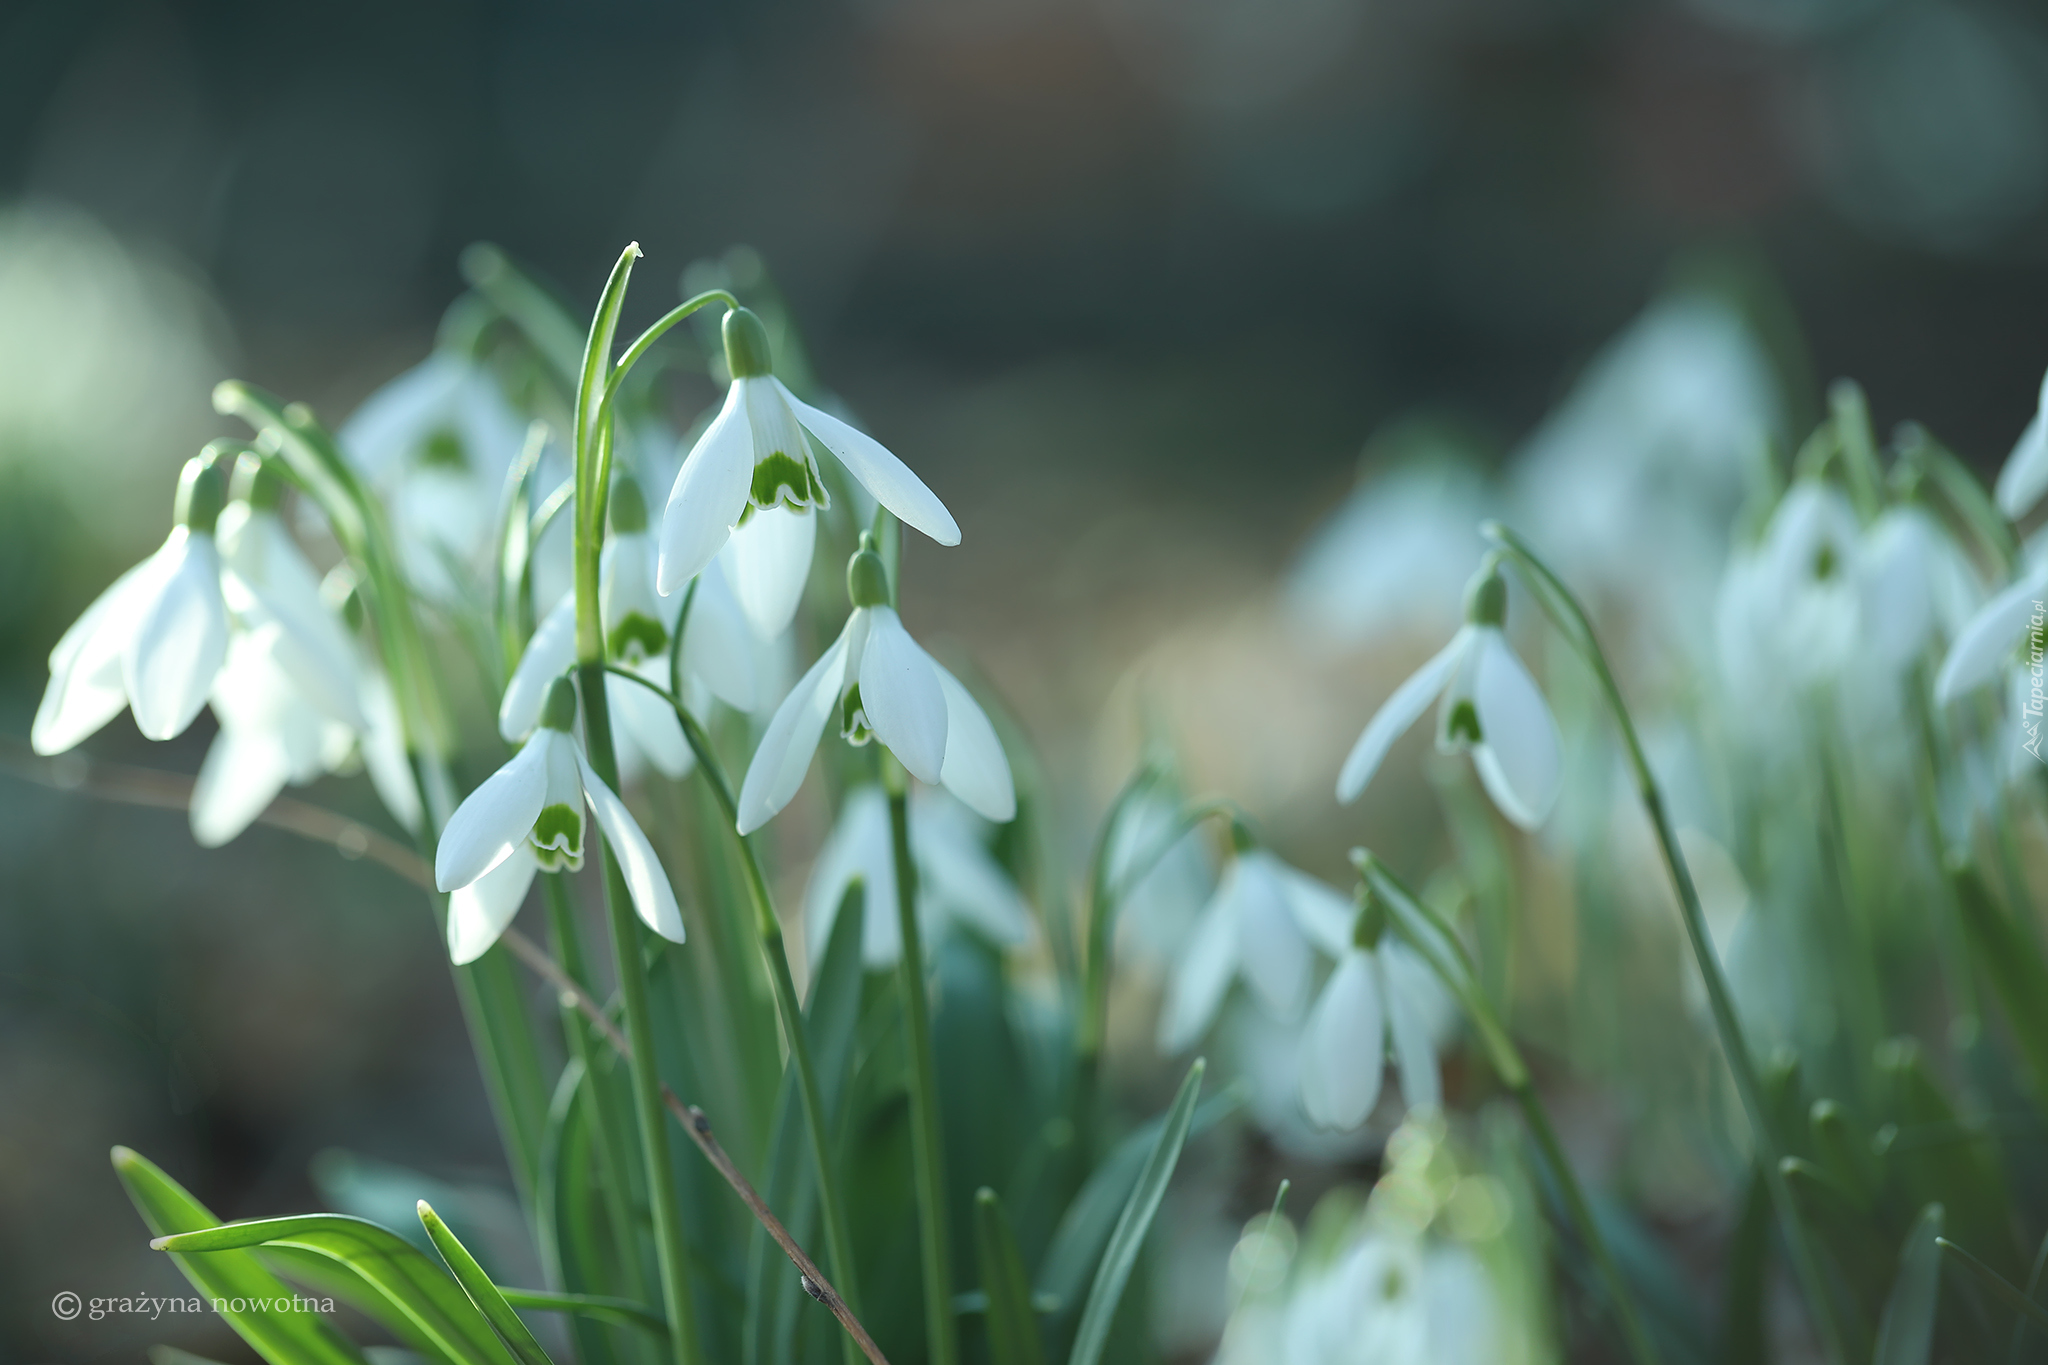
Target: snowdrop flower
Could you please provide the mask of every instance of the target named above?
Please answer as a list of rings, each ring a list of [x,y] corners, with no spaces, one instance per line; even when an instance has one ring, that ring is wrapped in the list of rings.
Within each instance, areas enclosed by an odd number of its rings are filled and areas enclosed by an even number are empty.
[[[1298,1289],[1287,1311],[1286,1346],[1281,1358],[1298,1365],[1479,1365],[1502,1359],[1502,1304],[1486,1269],[1473,1252],[1455,1243],[1429,1243],[1403,1228],[1371,1228],[1331,1266]]]
[[[885,567],[865,536],[848,566],[848,590],[853,609],[839,637],[790,692],[773,716],[746,774],[739,799],[738,831],[750,834],[787,805],[800,787],[828,721],[837,716],[842,737],[857,746],[878,738],[914,777],[928,784],[943,784],[973,810],[992,821],[1006,822],[1016,815],[1012,774],[992,724],[964,686],[911,639],[892,606]]]
[[[754,313],[738,308],[726,314],[723,328],[728,366],[733,378],[723,407],[684,460],[668,500],[661,527],[658,585],[664,595],[673,593],[731,543],[734,585],[758,631],[765,636],[780,635],[794,612],[809,568],[815,535],[814,513],[830,504],[806,430],[826,447],[866,491],[898,518],[945,546],[959,543],[959,528],[943,504],[901,461],[877,441],[830,414],[801,402],[773,375],[767,333]]]
[[[1724,675],[1740,696],[1780,695],[1787,679],[1806,687],[1840,676],[1851,663],[1861,642],[1862,590],[1859,567],[1863,529],[1846,498],[1829,484],[1809,478],[1794,485],[1779,502],[1757,547],[1737,555],[1725,573],[1716,604],[1715,628]]]
[[[1309,999],[1315,942],[1336,943],[1347,935],[1351,918],[1349,905],[1340,893],[1292,868],[1260,846],[1241,824],[1232,822],[1232,855],[1169,981],[1158,1027],[1157,1043],[1163,1054],[1177,1054],[1197,1042],[1212,1024],[1233,980],[1242,973],[1260,1007],[1284,1023],[1299,1019]]]
[[[438,352],[367,397],[337,435],[344,453],[387,495],[408,575],[424,590],[444,597],[456,591],[449,564],[473,565],[489,552],[505,478],[524,441],[525,427],[505,400],[494,379],[474,359],[451,352]]]
[[[1509,646],[1502,631],[1506,605],[1506,583],[1490,563],[1471,582],[1466,599],[1466,623],[1447,646],[1398,687],[1369,722],[1345,760],[1335,789],[1339,801],[1348,804],[1363,791],[1395,741],[1441,696],[1437,745],[1441,752],[1471,751],[1484,787],[1505,816],[1527,830],[1543,824],[1555,802],[1561,781],[1561,745],[1556,724],[1539,689]]]
[[[2043,601],[2048,601],[2048,559],[2043,559],[2018,580],[1990,598],[1958,632],[1936,677],[1936,700],[1944,705],[1993,680],[2020,662],[2022,650],[2044,627]],[[2031,656],[2025,662],[2031,668]]]
[[[1032,931],[1031,911],[1015,885],[986,847],[986,822],[947,794],[918,787],[911,797],[915,811],[909,823],[912,855],[917,871],[917,905],[920,928],[929,946],[950,923],[967,927],[998,948],[1015,948],[1029,941]],[[864,784],[847,793],[839,819],[813,866],[805,897],[807,940],[814,955],[823,952],[847,889],[858,878],[865,886],[862,957],[870,971],[893,967],[901,956],[894,855],[887,797],[877,785]]]
[[[496,942],[522,903],[536,870],[578,870],[584,860],[587,806],[617,860],[636,911],[650,929],[672,942],[684,942],[685,929],[674,893],[649,841],[622,801],[594,772],[580,744],[570,733],[577,712],[574,686],[564,677],[551,685],[537,730],[521,751],[476,789],[457,807],[441,836],[435,859],[436,886],[451,893],[447,937],[451,959],[458,964],[474,960]]]
[[[216,461],[201,457],[186,462],[177,492],[175,528],[156,552],[112,583],[62,636],[49,657],[51,677],[31,729],[32,746],[39,754],[63,753],[94,733],[126,707],[132,708],[138,729],[149,739],[167,740],[186,730],[203,706],[228,653],[230,620],[222,589],[222,567],[214,533],[227,495],[225,472]]]
[[[655,547],[649,534],[645,500],[634,480],[622,477],[614,483],[609,505],[613,534],[601,558],[599,603],[608,660],[646,679],[665,692],[670,690],[670,644],[684,598],[665,601],[654,590]],[[685,695],[699,688],[740,710],[751,710],[762,702],[761,646],[745,625],[720,565],[713,563],[701,575],[684,630]],[[500,706],[499,729],[505,739],[515,743],[539,725],[542,706],[554,681],[576,664],[575,601],[572,589],[541,619],[509,681]],[[606,679],[607,702],[616,719],[622,781],[645,760],[670,777],[685,776],[695,762],[671,705],[649,689],[612,675]]]
[[[2008,519],[2018,521],[2028,513],[2048,490],[2048,375],[2044,375],[2036,414],[2024,429],[1996,480],[1995,493],[1998,506]]]
[[[1371,1115],[1379,1099],[1389,1040],[1403,1098],[1408,1107],[1441,1107],[1441,1086],[1437,1058],[1437,1039],[1449,1022],[1450,1000],[1425,963],[1407,945],[1384,936],[1384,912],[1367,893],[1352,932],[1342,944],[1324,945],[1336,954],[1337,964],[1309,1016],[1301,1043],[1300,1096],[1308,1118],[1322,1129],[1355,1130]]]

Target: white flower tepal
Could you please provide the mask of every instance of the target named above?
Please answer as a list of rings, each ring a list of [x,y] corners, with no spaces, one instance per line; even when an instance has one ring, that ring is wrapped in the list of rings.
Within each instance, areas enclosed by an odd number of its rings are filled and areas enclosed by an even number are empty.
[[[2048,375],[2044,375],[2037,411],[2023,431],[1996,480],[1995,495],[1999,509],[2011,520],[2018,521],[2028,513],[2048,490]]]
[[[1449,644],[1396,689],[1366,726],[1345,760],[1335,789],[1339,801],[1349,804],[1364,790],[1396,740],[1439,698],[1438,750],[1448,753],[1470,750],[1485,789],[1505,816],[1527,830],[1543,824],[1555,802],[1561,781],[1562,755],[1558,729],[1540,690],[1508,644],[1501,629],[1507,590],[1496,569],[1486,568],[1468,592],[1467,621]]]

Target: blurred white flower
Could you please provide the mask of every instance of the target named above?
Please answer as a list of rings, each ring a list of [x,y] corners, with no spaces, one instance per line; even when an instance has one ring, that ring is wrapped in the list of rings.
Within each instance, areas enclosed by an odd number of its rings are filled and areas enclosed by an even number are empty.
[[[1242,974],[1261,1008],[1284,1023],[1299,1020],[1309,998],[1316,943],[1337,944],[1347,939],[1352,918],[1351,904],[1341,893],[1283,863],[1278,857],[1251,842],[1250,834],[1233,825],[1235,850],[1172,971],[1158,1025],[1157,1043],[1163,1054],[1176,1054],[1195,1044],[1211,1026],[1232,982]]]
[[[343,451],[386,498],[408,577],[420,590],[445,599],[460,587],[451,569],[470,570],[480,565],[493,546],[507,472],[521,451],[526,429],[489,373],[468,357],[442,350],[368,396],[337,434]]]
[[[1130,798],[1110,835],[1105,855],[1110,886],[1121,889],[1117,904],[1118,947],[1131,949],[1143,960],[1162,965],[1173,961],[1198,912],[1206,903],[1216,881],[1199,833],[1191,827],[1172,835],[1184,809],[1181,791],[1169,781],[1153,781]],[[1174,837],[1170,846],[1160,846],[1170,835]]]
[[[1371,1116],[1380,1096],[1389,1041],[1405,1107],[1441,1107],[1442,1098],[1436,1048],[1451,1019],[1451,1000],[1426,964],[1402,942],[1385,937],[1375,949],[1348,943],[1342,946],[1335,969],[1311,1011],[1302,1038],[1300,1095],[1307,1115],[1319,1127],[1342,1130],[1358,1129]]]
[[[911,795],[910,839],[916,871],[918,923],[928,948],[945,928],[957,924],[968,928],[999,948],[1014,948],[1029,941],[1032,931],[1031,911],[1012,880],[987,849],[987,823],[948,793],[920,786]],[[862,784],[846,794],[838,820],[812,868],[805,895],[806,932],[813,962],[822,954],[848,887],[858,878],[866,887],[861,957],[870,970],[894,966],[902,954],[893,843],[886,795],[876,785]]]
[[[1468,594],[1467,620],[1448,645],[1397,688],[1368,723],[1345,760],[1335,789],[1339,801],[1347,804],[1361,795],[1396,740],[1440,697],[1437,747],[1446,754],[1470,750],[1484,787],[1503,814],[1525,830],[1542,825],[1556,801],[1562,774],[1562,750],[1556,723],[1540,690],[1509,646],[1500,627],[1505,608],[1505,582],[1491,570]]]
[[[684,927],[671,885],[644,833],[615,792],[594,773],[579,743],[570,733],[577,712],[574,688],[566,679],[557,679],[548,692],[538,728],[520,752],[466,797],[443,830],[435,857],[436,884],[442,891],[459,892],[489,881],[470,895],[451,897],[448,930],[450,957],[458,964],[473,960],[495,943],[523,900],[536,870],[579,869],[584,858],[586,805],[610,845],[638,914],[651,930],[674,942],[684,942]],[[502,867],[503,878],[489,880]]]
[[[1936,700],[1944,705],[2010,671],[2021,672],[2021,652],[2030,636],[2044,629],[2043,601],[2048,601],[2048,559],[2041,559],[2020,578],[1990,598],[1958,632],[1935,680]]]
[[[779,635],[793,614],[808,572],[815,536],[811,514],[830,505],[806,428],[840,461],[849,474],[897,518],[945,546],[959,543],[959,527],[939,499],[890,450],[846,422],[800,401],[772,374],[766,332],[751,312],[741,309],[727,313],[724,326],[728,365],[733,378],[724,406],[684,460],[665,508],[661,525],[658,585],[662,594],[672,594],[735,540],[730,567],[741,602],[764,638]],[[742,536],[737,529],[766,517]]]
[[[2036,412],[2022,432],[1998,476],[1995,489],[1996,503],[2008,519],[2017,522],[2029,513],[2048,490],[2048,375],[2044,375]]]
[[[857,746],[878,738],[911,774],[927,784],[942,784],[984,817],[1003,823],[1015,816],[1015,792],[1010,768],[992,724],[968,691],[913,640],[890,605],[880,557],[863,548],[849,566],[849,588],[854,607],[839,637],[781,702],[756,751],[740,790],[738,828],[743,835],[757,829],[787,805],[800,787],[828,721],[837,714],[842,736]]]

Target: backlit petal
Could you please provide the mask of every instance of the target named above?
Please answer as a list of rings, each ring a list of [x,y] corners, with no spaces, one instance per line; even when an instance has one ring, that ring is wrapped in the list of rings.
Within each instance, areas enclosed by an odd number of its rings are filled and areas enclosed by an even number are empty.
[[[1348,1131],[1360,1127],[1371,1114],[1381,1092],[1385,1060],[1385,1012],[1372,956],[1354,949],[1343,955],[1311,1014],[1303,1036],[1301,1063],[1301,1096],[1308,1118],[1319,1127]]]
[[[1194,1044],[1207,1031],[1221,1005],[1237,966],[1239,941],[1238,916],[1231,895],[1231,873],[1210,899],[1169,981],[1158,1028],[1158,1045],[1162,1053],[1174,1056]]]
[[[846,629],[789,693],[772,718],[746,773],[738,803],[738,829],[743,835],[757,829],[787,805],[801,785],[828,720],[836,710],[844,687],[849,640],[855,623],[851,618]]]
[[[523,846],[515,849],[501,864],[474,882],[451,893],[448,907],[447,940],[451,963],[460,966],[478,959],[497,942],[523,905],[539,867],[533,854]]]
[[[128,705],[122,669],[125,642],[133,626],[136,606],[149,595],[149,575],[158,570],[153,557],[129,569],[95,599],[59,640],[48,658],[51,676],[31,727],[31,743],[36,753],[48,755],[67,751],[103,726]]]
[[[639,917],[653,931],[671,942],[683,943],[687,934],[671,884],[650,843],[620,798],[595,773],[579,749],[577,756],[586,798],[626,884]]]
[[[1344,762],[1335,791],[1340,802],[1349,803],[1362,792],[1396,740],[1420,718],[1435,697],[1442,692],[1468,641],[1468,632],[1462,629],[1445,648],[1424,664],[1394,691],[1369,721]]]
[[[551,686],[573,666],[576,661],[574,592],[567,594],[540,620],[508,682],[499,707],[499,732],[506,741],[517,743],[537,727]]]
[[[683,462],[662,516],[657,584],[662,595],[670,595],[704,568],[724,545],[747,504],[753,469],[752,437],[743,408],[741,384],[736,382],[729,390],[724,405]]]
[[[764,640],[779,636],[792,622],[810,574],[817,528],[817,514],[779,506],[757,511],[735,530],[718,558],[727,571],[731,587],[753,631]]]
[[[1542,824],[1556,802],[1562,775],[1561,740],[1548,706],[1536,684],[1496,629],[1481,628],[1474,694],[1483,740],[1475,749],[1474,760],[1485,787],[1505,816],[1527,830]]]
[[[2048,597],[2048,576],[2037,573],[2004,589],[1986,602],[1959,632],[1937,676],[1935,685],[1936,699],[1945,704],[1995,678],[2014,662],[2036,612],[2035,602]]]
[[[152,592],[140,611],[123,659],[123,676],[139,730],[148,738],[167,741],[187,728],[204,704],[227,653],[229,622],[221,590],[218,555],[211,534],[191,533],[180,526],[157,553],[162,563]]]
[[[921,781],[938,784],[947,753],[948,707],[935,662],[907,633],[892,607],[871,608],[869,636],[858,666],[862,705],[877,738]]]
[[[468,885],[498,865],[527,840],[546,800],[550,741],[559,732],[544,730],[465,798],[451,816],[435,850],[436,885],[445,892]]]
[[[779,380],[775,381],[803,424],[881,504],[901,520],[943,545],[957,545],[961,539],[958,525],[946,507],[906,465],[878,441],[828,413],[797,400]]]

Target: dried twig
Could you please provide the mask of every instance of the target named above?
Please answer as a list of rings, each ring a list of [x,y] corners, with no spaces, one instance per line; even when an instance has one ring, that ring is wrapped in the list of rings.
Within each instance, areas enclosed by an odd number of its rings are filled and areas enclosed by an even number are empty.
[[[194,782],[181,774],[89,760],[73,753],[45,760],[10,738],[0,740],[0,770],[39,784],[115,802],[165,809],[187,809]],[[716,1140],[708,1116],[663,1085],[662,1096],[666,1106],[707,1159],[734,1190],[800,1273],[803,1290],[832,1312],[873,1365],[888,1365],[886,1357],[833,1287]],[[393,839],[328,809],[289,797],[278,797],[256,821],[332,847],[347,858],[367,858],[426,890],[436,889],[428,861]],[[500,941],[591,1021],[624,1059],[631,1056],[630,1044],[603,1009],[541,946],[509,926]]]

